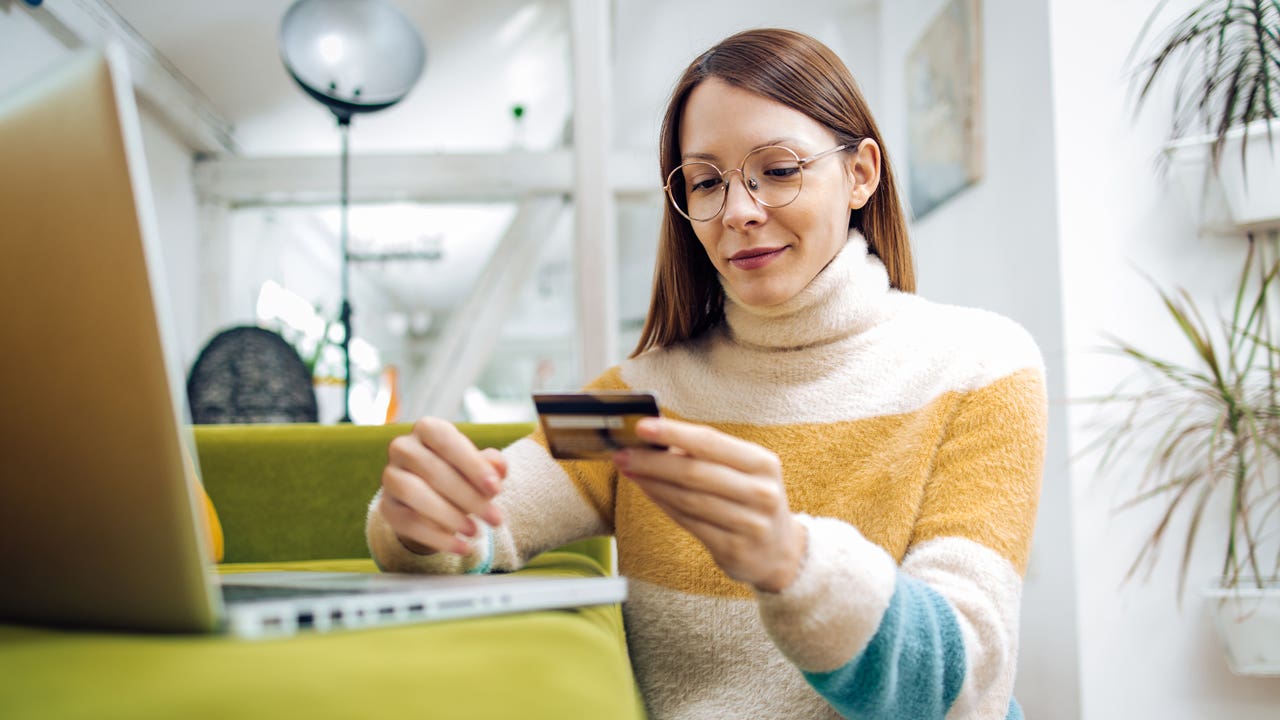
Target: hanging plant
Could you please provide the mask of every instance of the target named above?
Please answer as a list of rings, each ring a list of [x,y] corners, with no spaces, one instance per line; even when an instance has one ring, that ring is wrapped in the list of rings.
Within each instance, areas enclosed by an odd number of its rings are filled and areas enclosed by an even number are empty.
[[[1175,77],[1172,138],[1203,132],[1212,136],[1211,151],[1213,169],[1217,170],[1229,131],[1277,118],[1280,107],[1280,0],[1204,0],[1158,35],[1150,50],[1143,52],[1154,33],[1155,22],[1163,15],[1169,0],[1161,0],[1144,25],[1130,58],[1140,87],[1136,101],[1139,109],[1148,98],[1158,79],[1168,75]],[[1247,143],[1241,143],[1241,161],[1245,160]],[[1267,138],[1270,143],[1272,128],[1267,124]]]
[[[1226,533],[1214,543],[1224,551],[1219,579],[1220,587],[1262,587],[1280,571],[1280,553],[1270,554],[1280,528],[1280,352],[1276,344],[1276,317],[1271,313],[1269,295],[1280,278],[1280,264],[1271,243],[1250,238],[1249,249],[1235,293],[1232,313],[1216,328],[1208,323],[1188,293],[1158,290],[1169,319],[1187,343],[1193,361],[1184,363],[1155,356],[1123,340],[1113,340],[1113,349],[1132,361],[1149,377],[1144,391],[1117,392],[1093,401],[1123,408],[1123,417],[1110,423],[1090,450],[1100,450],[1099,471],[1109,472],[1120,457],[1146,453],[1147,462],[1138,491],[1123,507],[1158,505],[1160,518],[1137,554],[1127,577],[1153,564],[1177,518],[1185,515],[1188,521],[1181,543],[1178,588],[1181,599],[1191,555],[1211,499],[1225,492],[1228,496]]]

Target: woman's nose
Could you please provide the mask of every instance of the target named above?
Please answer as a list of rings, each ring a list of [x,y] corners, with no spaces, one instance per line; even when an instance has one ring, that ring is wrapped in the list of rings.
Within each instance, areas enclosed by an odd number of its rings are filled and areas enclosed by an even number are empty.
[[[735,172],[736,178],[731,177],[727,179],[725,206],[722,219],[725,225],[734,229],[740,229],[749,225],[761,223],[764,218],[764,208],[748,190],[748,183],[753,181],[741,172]]]

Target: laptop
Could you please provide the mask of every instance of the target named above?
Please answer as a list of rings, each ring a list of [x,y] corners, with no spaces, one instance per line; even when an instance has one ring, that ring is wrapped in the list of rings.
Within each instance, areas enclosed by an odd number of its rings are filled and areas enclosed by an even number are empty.
[[[184,462],[184,450],[194,457],[181,368],[176,353],[137,111],[124,57],[118,48],[81,51],[0,102],[0,390],[5,398],[0,425],[0,621],[162,632],[222,632],[259,637],[619,602],[626,596],[626,580],[616,577],[437,576],[298,572],[219,576],[208,560],[195,492],[197,467]],[[222,585],[250,586],[251,599],[224,600]]]

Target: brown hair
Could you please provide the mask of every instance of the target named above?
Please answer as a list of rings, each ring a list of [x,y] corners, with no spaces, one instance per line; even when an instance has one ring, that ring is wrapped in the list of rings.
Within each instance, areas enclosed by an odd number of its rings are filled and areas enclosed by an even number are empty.
[[[846,66],[828,47],[806,35],[780,28],[743,31],[727,38],[694,60],[680,77],[669,102],[660,134],[660,161],[663,180],[680,164],[679,129],[684,108],[692,89],[711,76],[795,109],[830,129],[841,143],[856,144],[870,137],[881,146],[880,186],[863,208],[852,211],[850,225],[866,237],[870,252],[878,256],[887,268],[890,286],[909,293],[915,291],[915,278],[904,213],[900,203],[888,155],[867,104]],[[653,348],[662,348],[696,337],[722,320],[724,295],[716,271],[688,221],[665,203],[650,309],[633,357]]]

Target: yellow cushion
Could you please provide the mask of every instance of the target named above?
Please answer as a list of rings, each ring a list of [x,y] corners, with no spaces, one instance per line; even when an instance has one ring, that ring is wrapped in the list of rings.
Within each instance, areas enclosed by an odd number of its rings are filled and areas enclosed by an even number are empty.
[[[224,540],[221,525],[214,505],[202,485],[199,489],[205,511],[205,531],[213,562],[221,562],[224,557]]]
[[[206,545],[210,550],[212,562],[221,562],[224,557],[224,539],[221,524],[215,508],[202,484],[196,483],[196,487],[199,493],[201,504],[204,509],[203,517]],[[187,466],[188,477],[195,477],[199,476],[186,446],[184,444],[183,459]]]

